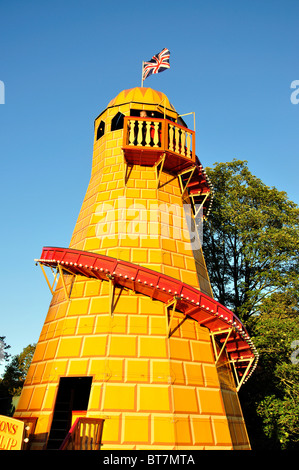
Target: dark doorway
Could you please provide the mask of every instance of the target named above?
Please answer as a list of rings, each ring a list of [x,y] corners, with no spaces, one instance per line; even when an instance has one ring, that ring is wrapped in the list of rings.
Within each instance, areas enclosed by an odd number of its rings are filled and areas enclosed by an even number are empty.
[[[54,410],[52,423],[47,446],[47,450],[54,450],[59,449],[71,426],[72,415],[72,411],[77,410],[87,410],[91,386],[92,381],[92,377],[62,377],[60,379],[58,391]]]

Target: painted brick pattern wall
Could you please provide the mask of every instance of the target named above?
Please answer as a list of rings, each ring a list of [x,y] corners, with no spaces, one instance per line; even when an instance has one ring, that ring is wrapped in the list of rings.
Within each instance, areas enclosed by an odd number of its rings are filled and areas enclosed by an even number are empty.
[[[93,376],[87,414],[91,417],[105,417],[102,449],[245,449],[250,447],[241,410],[229,370],[218,375],[208,329],[177,312],[171,322],[171,337],[168,337],[169,318],[163,304],[129,290],[116,288],[113,299],[113,314],[110,313],[109,283],[80,277],[65,276],[67,288],[71,293],[67,299],[60,278],[51,302],[16,412],[14,417],[38,417],[34,447],[43,448],[50,430],[60,377]],[[119,111],[129,114],[129,104],[122,105],[121,95],[119,106],[106,109],[95,122],[95,134],[100,121],[105,120],[105,135],[95,142],[91,178],[70,243],[70,248],[91,251],[142,265],[179,279],[212,296],[209,280],[201,249],[194,254],[190,243],[178,180],[169,174],[162,173],[158,189],[155,168],[136,165],[127,171],[122,150],[122,130],[110,131],[111,118]],[[151,105],[144,90],[144,109],[151,109]],[[122,102],[129,101],[127,93]],[[159,206],[158,214],[152,209]]]

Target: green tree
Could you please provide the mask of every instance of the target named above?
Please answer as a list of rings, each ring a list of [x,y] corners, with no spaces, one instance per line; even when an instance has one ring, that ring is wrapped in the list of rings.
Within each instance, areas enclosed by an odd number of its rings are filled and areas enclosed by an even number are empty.
[[[26,378],[27,374],[35,349],[35,344],[29,344],[20,354],[13,356],[10,362],[6,367],[3,375],[2,384],[6,387],[8,391],[11,396],[16,396],[20,395],[24,382]]]
[[[11,415],[13,412],[12,402],[12,398],[21,394],[22,388],[26,378],[27,374],[35,349],[35,344],[29,344],[21,353],[14,356],[6,367],[0,384],[0,389],[5,397],[5,413],[2,409],[2,414],[6,414]]]
[[[11,407],[11,397],[9,393],[8,392],[7,388],[3,383],[3,381],[0,377],[0,414],[4,415],[8,414]],[[0,340],[0,365],[3,365],[5,361],[7,362],[10,356],[7,351],[10,347],[5,341],[6,337],[1,335]]]
[[[265,299],[274,292],[284,292],[286,286],[294,291],[298,287],[298,264],[299,242],[298,232],[299,224],[299,209],[297,205],[289,200],[286,193],[267,186],[258,178],[251,174],[245,161],[234,160],[227,163],[216,163],[213,169],[208,168],[207,172],[213,184],[215,193],[212,212],[204,228],[204,239],[203,248],[212,286],[216,299],[233,310],[245,323],[250,316],[259,312],[260,305]]]
[[[298,306],[299,278],[298,250],[299,246],[299,210],[297,205],[289,200],[286,193],[267,186],[259,179],[250,173],[246,162],[237,160],[226,163],[216,163],[213,169],[206,169],[215,190],[213,210],[205,225],[203,249],[211,282],[216,299],[233,310],[245,324],[259,353],[260,358],[257,368],[250,379],[241,389],[239,394],[245,419],[253,449],[298,449],[299,422],[298,387],[299,352],[295,348],[299,348]]]
[[[294,450],[299,448],[299,357],[297,357],[299,345],[299,325],[297,316],[288,316],[271,312],[271,314],[263,313],[257,318],[252,318],[250,328],[253,341],[259,352],[260,358],[257,369],[240,393],[240,398],[251,441],[253,448],[264,449],[273,449]],[[276,305],[277,311],[284,308],[282,303]]]

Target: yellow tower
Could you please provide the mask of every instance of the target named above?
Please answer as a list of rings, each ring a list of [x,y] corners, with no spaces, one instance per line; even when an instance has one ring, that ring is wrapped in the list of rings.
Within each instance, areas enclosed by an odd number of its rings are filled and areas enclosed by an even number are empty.
[[[104,449],[249,449],[250,445],[237,393],[241,385],[248,379],[256,364],[256,351],[243,325],[234,314],[214,300],[200,244],[202,221],[209,213],[212,197],[211,185],[195,153],[195,132],[190,130],[163,93],[144,87],[121,91],[95,120],[94,149],[90,183],[68,248],[45,247],[37,263],[41,266],[53,296],[14,417],[24,421],[31,427],[30,449],[57,449],[69,445],[72,440],[76,423],[82,422],[80,446],[93,425],[104,424],[94,441]],[[50,281],[47,274],[51,269],[55,277]]]

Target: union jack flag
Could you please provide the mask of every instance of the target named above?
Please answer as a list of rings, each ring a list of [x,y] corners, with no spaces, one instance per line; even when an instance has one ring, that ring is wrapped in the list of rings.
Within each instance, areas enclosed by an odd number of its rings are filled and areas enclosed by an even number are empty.
[[[155,74],[163,71],[170,68],[169,60],[170,54],[169,50],[165,47],[161,52],[153,56],[151,60],[148,61],[143,63],[143,71],[142,80],[144,80],[149,76],[152,74]]]

